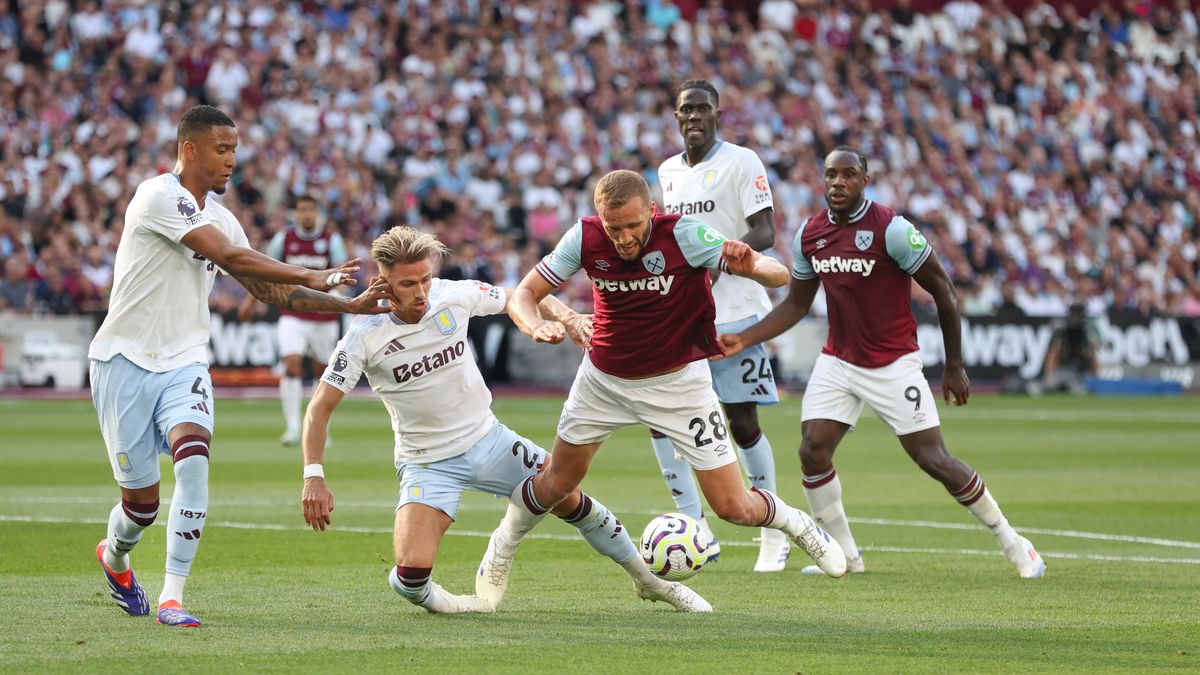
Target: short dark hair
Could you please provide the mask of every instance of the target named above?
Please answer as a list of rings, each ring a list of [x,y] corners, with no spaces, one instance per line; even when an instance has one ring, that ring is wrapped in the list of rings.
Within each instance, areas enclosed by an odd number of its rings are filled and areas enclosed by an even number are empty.
[[[197,134],[208,130],[216,126],[236,127],[232,119],[218,108],[208,105],[196,105],[186,111],[181,118],[177,128],[177,142],[181,143],[192,138]]]
[[[869,173],[868,166],[868,161],[865,155],[860,150],[855,147],[847,145],[841,145],[834,148],[830,153],[831,154],[838,152],[845,152],[855,155],[857,158],[863,174]]]
[[[687,90],[696,89],[700,89],[706,91],[711,94],[715,105],[719,108],[719,94],[713,85],[709,81],[702,79],[693,79],[683,82],[675,92],[675,103],[677,106],[679,97]]]
[[[292,202],[293,208],[297,206],[302,202],[310,202],[319,206],[319,200],[313,195],[309,193],[302,193],[295,196]]]

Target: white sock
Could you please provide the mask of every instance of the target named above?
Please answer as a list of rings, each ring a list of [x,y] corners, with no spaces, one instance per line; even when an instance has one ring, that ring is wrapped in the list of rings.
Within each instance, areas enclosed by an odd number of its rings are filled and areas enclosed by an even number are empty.
[[[187,577],[182,575],[175,574],[167,572],[165,576],[163,588],[158,601],[160,606],[169,601],[174,601],[182,605],[183,590]]]
[[[636,555],[626,561],[620,563],[621,567],[625,570],[638,586],[654,586],[665,582],[663,580],[651,573],[640,555]]]
[[[651,442],[665,481],[678,511],[699,520],[703,514],[698,487],[695,480],[692,468],[685,460],[677,457],[673,443],[668,437],[651,437]]]
[[[107,535],[108,544],[103,555],[105,563],[112,572],[119,574],[128,570],[130,566],[129,553],[140,540],[142,533],[156,518],[159,505],[157,500],[147,504],[137,504],[123,500],[110,511]]]
[[[296,434],[300,433],[302,383],[300,379],[284,376],[279,383],[279,391],[286,429],[289,434]]]
[[[1017,540],[1019,536],[1006,520],[998,504],[977,473],[974,473],[965,486],[959,490],[950,493],[955,499],[972,513],[978,520],[992,531],[1002,549],[1007,547]]]
[[[842,500],[842,486],[832,465],[829,469],[812,476],[805,474],[803,481],[804,490],[813,517],[841,546],[848,559],[852,560],[859,557],[859,549],[850,531]]]
[[[761,433],[754,443],[740,449],[741,460],[751,486],[772,491],[776,491],[776,471],[772,448],[765,434]]]

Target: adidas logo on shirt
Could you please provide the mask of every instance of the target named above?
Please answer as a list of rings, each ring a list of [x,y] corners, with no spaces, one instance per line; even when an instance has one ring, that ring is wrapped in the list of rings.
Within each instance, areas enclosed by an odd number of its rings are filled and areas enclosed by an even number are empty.
[[[385,350],[385,355],[388,355],[396,353],[405,349],[404,345],[400,343],[397,339],[392,339]]]

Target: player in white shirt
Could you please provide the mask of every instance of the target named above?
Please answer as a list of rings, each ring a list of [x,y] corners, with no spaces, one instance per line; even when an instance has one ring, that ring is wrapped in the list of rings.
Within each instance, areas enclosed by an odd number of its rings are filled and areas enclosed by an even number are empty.
[[[316,531],[326,529],[334,501],[325,481],[323,461],[328,423],[336,407],[364,375],[390,414],[395,438],[395,464],[401,492],[394,523],[395,566],[388,573],[389,585],[406,599],[432,613],[493,612],[504,595],[515,549],[513,541],[503,546],[514,553],[502,558],[494,554],[497,536],[526,530],[513,503],[493,537],[477,574],[475,596],[453,595],[431,580],[439,543],[456,516],[461,493],[467,489],[519,500],[518,486],[540,471],[548,456],[541,447],[504,426],[491,412],[491,395],[466,343],[469,318],[508,312],[509,291],[477,281],[451,281],[433,278],[433,258],[447,251],[435,237],[400,225],[384,233],[373,244],[371,253],[394,296],[389,314],[356,319],[339,343],[306,411],[301,442],[305,463],[302,502],[305,519]],[[597,501],[575,489],[553,512],[580,530],[581,535],[598,552],[620,564],[632,578],[641,598],[665,601],[682,611],[711,611],[709,604],[685,586],[660,579],[650,573],[621,522]],[[590,321],[574,313],[552,297],[539,304],[539,312],[551,320],[540,330],[544,342],[561,342],[568,332],[582,347],[590,338]]]
[[[675,114],[686,150],[665,160],[657,171],[663,194],[664,212],[694,215],[728,239],[744,241],[757,251],[764,251],[774,245],[775,233],[773,202],[764,164],[752,150],[716,138],[720,113],[718,92],[705,80],[687,80],[675,93]],[[766,347],[758,344],[753,352],[744,352],[736,358],[710,362],[713,386],[728,418],[729,430],[740,451],[742,462],[752,486],[776,492],[776,472],[772,447],[759,425],[757,407],[779,401]],[[735,332],[754,324],[772,309],[764,287],[748,278],[713,272],[717,333]],[[691,466],[679,455],[668,437],[651,429],[652,445],[678,510],[699,520],[710,535]],[[771,572],[783,570],[792,547],[785,534],[778,530],[762,527],[760,549],[754,571]]]
[[[310,311],[380,313],[379,300],[391,297],[385,283],[374,284],[356,299],[348,300],[319,292],[344,283],[352,285],[357,259],[334,269],[310,270],[278,262],[250,249],[239,221],[210,193],[223,194],[236,163],[237,132],[231,118],[212,106],[195,106],[184,113],[178,127],[178,159],[175,172],[142,181],[128,206],[116,259],[109,312],[89,349],[92,396],[122,499],[110,512],[107,537],[97,545],[97,555],[114,599],[129,615],[148,615],[150,606],[130,567],[129,554],[158,513],[160,473],[158,453],[171,454],[176,483],[167,522],[166,575],[158,607],[159,624],[197,627],[200,621],[182,608],[182,591],[197,549],[208,509],[208,459],[214,411],[208,367],[209,315],[208,300],[218,270],[231,275],[263,301],[277,306]]]

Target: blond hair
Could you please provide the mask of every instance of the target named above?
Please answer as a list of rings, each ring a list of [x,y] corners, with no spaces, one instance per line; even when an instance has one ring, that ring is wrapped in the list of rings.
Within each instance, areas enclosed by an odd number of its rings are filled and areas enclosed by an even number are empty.
[[[444,255],[449,249],[432,234],[424,233],[407,226],[397,226],[388,230],[375,239],[371,248],[371,257],[381,265],[406,264],[419,262],[428,258],[435,254]]]
[[[645,206],[649,206],[651,202],[650,190],[647,182],[641,174],[630,170],[621,169],[610,172],[602,177],[596,185],[594,193],[594,203],[598,211],[622,207],[636,197],[642,197]]]

